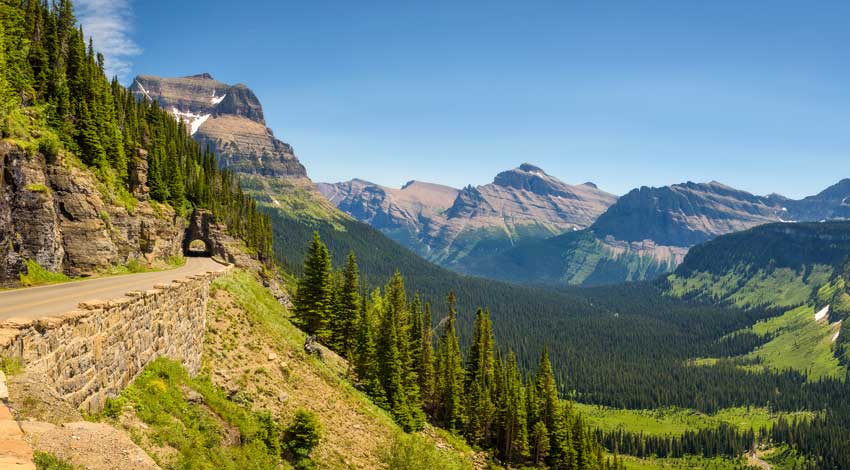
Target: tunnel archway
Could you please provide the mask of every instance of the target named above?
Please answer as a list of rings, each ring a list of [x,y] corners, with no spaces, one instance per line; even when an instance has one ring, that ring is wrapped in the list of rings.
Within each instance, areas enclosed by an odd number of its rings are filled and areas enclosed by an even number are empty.
[[[194,257],[210,257],[212,253],[208,245],[204,240],[200,239],[194,239],[189,242],[184,254],[185,256]]]
[[[190,220],[183,239],[183,255],[189,257],[208,257],[218,255],[223,255],[221,248],[216,242],[213,229],[214,221],[212,214],[204,210],[196,210],[193,214]]]

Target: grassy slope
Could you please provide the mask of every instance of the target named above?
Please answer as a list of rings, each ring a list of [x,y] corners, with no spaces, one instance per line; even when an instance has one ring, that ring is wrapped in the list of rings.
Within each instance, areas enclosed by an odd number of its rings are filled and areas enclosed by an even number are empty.
[[[792,369],[807,373],[808,377],[814,380],[826,376],[839,378],[844,376],[844,370],[833,353],[832,338],[837,331],[836,326],[824,321],[814,322],[815,309],[810,304],[789,311],[782,315],[756,324],[749,330],[761,336],[772,336],[771,340],[745,357],[749,359],[756,359],[766,366],[776,369]]]
[[[128,430],[135,441],[164,468],[197,468],[222,469],[277,468],[279,434],[269,431],[269,417],[282,428],[289,424],[298,409],[307,409],[315,413],[322,429],[321,442],[312,455],[319,469],[386,468],[386,452],[399,438],[401,431],[386,412],[376,406],[346,380],[347,363],[328,350],[320,358],[308,355],[303,350],[305,335],[289,322],[287,312],[251,274],[237,270],[214,282],[209,304],[202,371],[197,377],[190,377],[179,364],[163,359],[154,362],[128,387],[119,399],[111,401],[105,413],[112,421]],[[474,452],[461,441],[428,427],[424,432],[405,437],[406,446],[417,449],[417,458],[430,458],[440,468],[471,469]]]
[[[722,410],[715,414],[709,415],[692,410],[674,408],[651,410],[626,410],[583,404],[576,404],[577,409],[582,412],[589,426],[611,431],[619,429],[651,435],[680,435],[689,430],[715,427],[722,423],[734,425],[743,430],[748,429],[758,430],[762,427],[770,427],[782,416],[789,419],[814,416],[809,412],[787,413],[771,413],[765,408],[730,408]]]
[[[306,408],[316,413],[326,433],[315,453],[321,468],[379,468],[381,464],[380,453],[400,430],[386,412],[372,404],[370,400],[346,380],[347,362],[327,350],[322,360],[303,352],[305,334],[290,323],[285,309],[258,283],[248,273],[236,272],[214,282],[214,294],[210,308],[204,371],[212,376],[213,382],[227,389],[238,388],[255,409],[269,410],[284,422],[299,408]],[[468,447],[454,449],[453,456],[468,463],[472,453]],[[431,432],[420,436],[432,442]],[[450,444],[460,446],[456,441]]]
[[[814,321],[814,311],[834,302],[845,286],[841,274],[850,249],[847,235],[850,224],[843,222],[817,224],[770,225],[722,237],[694,248],[677,271],[667,278],[667,293],[673,297],[731,304],[744,309],[775,309],[782,314],[739,331],[769,339],[766,343],[740,358],[747,368],[793,369],[805,373],[812,380],[824,377],[843,377],[845,370],[838,361],[832,340],[839,327],[834,323]],[[714,359],[695,360],[695,365],[711,365]]]

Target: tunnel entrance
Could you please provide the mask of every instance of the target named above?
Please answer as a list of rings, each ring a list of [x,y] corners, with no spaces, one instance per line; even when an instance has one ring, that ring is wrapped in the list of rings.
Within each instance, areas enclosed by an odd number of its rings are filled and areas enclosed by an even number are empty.
[[[188,243],[188,245],[185,251],[185,256],[192,257],[210,257],[212,254],[207,244],[204,240],[199,239],[195,239]]]
[[[190,220],[183,239],[183,250],[184,256],[191,257],[210,257],[216,255],[223,256],[221,248],[216,242],[216,234],[218,229],[215,225],[213,217],[211,213],[207,211],[199,209],[194,212]]]

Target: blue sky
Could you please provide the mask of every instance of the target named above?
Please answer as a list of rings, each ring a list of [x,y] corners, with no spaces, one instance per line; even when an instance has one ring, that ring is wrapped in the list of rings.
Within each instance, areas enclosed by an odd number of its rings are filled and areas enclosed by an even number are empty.
[[[223,82],[248,84],[262,100],[269,125],[280,138],[293,145],[314,181],[337,181],[358,177],[396,187],[413,178],[457,186],[488,183],[496,173],[528,161],[569,183],[594,181],[602,188],[620,195],[637,186],[716,180],[760,194],[777,192],[796,197],[815,193],[850,173],[850,1],[724,1],[427,1],[417,2],[243,1],[79,0],[90,7],[83,21],[97,30],[127,83],[137,73],[177,76],[208,72]]]

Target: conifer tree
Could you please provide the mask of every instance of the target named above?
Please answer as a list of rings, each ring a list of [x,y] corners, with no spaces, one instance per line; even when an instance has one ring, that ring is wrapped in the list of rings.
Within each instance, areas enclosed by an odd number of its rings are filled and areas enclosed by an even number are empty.
[[[374,310],[380,311],[382,303],[380,291],[376,288],[371,295],[371,302],[367,304],[367,295],[362,296],[357,328],[355,363],[355,370],[360,382],[367,393],[377,405],[383,408],[388,407],[382,385],[378,376],[375,343],[373,332],[377,330],[375,323],[375,317]]]
[[[549,447],[550,451],[547,462],[552,467],[562,464],[567,457],[563,447],[565,430],[561,411],[561,403],[547,350],[545,347],[540,358],[536,380],[537,396],[539,409],[538,413],[540,420],[546,427],[549,432],[550,443]]]
[[[396,273],[385,288],[383,309],[377,342],[377,364],[378,374],[388,405],[388,409],[400,425],[406,430],[411,430],[415,428],[412,404],[408,402],[408,393],[405,385],[408,372],[406,355],[408,350],[407,344],[408,332],[403,326],[405,312],[404,289],[400,273]]]
[[[510,463],[518,463],[523,461],[529,456],[527,420],[524,388],[521,375],[518,370],[515,353],[509,352],[507,359],[504,363],[497,358],[495,370],[497,371],[496,388],[496,397],[497,403],[496,410],[496,425],[497,429],[496,442],[498,452],[503,460]]]
[[[493,345],[494,341],[489,313],[479,308],[476,314],[473,338],[467,358],[466,377],[466,410],[467,420],[466,435],[471,443],[483,446],[489,438],[494,411],[493,396]]]
[[[421,338],[420,354],[417,367],[418,373],[420,391],[426,412],[432,417],[435,409],[435,380],[434,357],[431,308],[430,303],[425,303],[421,324],[422,332],[420,336]]]
[[[464,373],[458,337],[456,330],[456,298],[454,293],[450,292],[447,299],[449,313],[438,345],[436,371],[437,379],[436,387],[437,405],[436,413],[438,422],[443,426],[451,430],[462,430],[465,422],[465,417],[463,407],[463,395]]]
[[[549,449],[549,433],[544,423],[538,420],[531,429],[530,438],[530,443],[533,465],[540,465],[548,455]]]
[[[338,288],[337,303],[334,316],[334,324],[332,328],[332,344],[337,350],[350,360],[352,356],[357,330],[357,325],[360,306],[359,285],[359,270],[354,252],[350,252],[347,258],[347,262]]]
[[[330,256],[327,248],[321,240],[318,232],[314,232],[314,236],[304,262],[304,276],[299,280],[294,300],[294,313],[299,323],[307,333],[316,335],[323,340],[328,338],[327,324],[332,306],[331,263]]]

